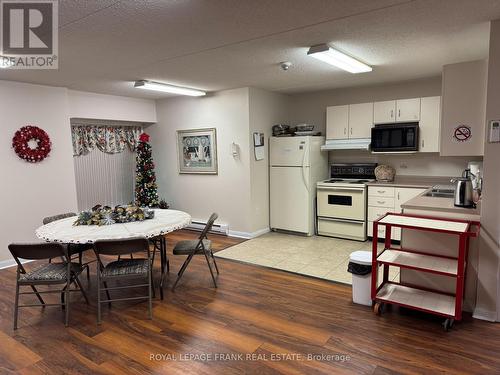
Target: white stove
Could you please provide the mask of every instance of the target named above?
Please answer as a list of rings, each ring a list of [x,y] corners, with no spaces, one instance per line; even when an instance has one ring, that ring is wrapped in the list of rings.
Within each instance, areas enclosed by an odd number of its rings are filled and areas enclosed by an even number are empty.
[[[323,181],[317,183],[317,211],[318,233],[320,235],[344,238],[362,241],[366,241],[367,209],[367,183],[374,180],[374,170],[377,164],[371,163],[369,164],[332,164],[330,167],[330,179]]]

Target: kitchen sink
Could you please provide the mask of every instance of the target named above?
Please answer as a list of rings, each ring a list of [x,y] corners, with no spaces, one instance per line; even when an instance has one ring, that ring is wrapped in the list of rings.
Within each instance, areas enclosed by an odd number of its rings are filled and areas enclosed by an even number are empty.
[[[424,194],[424,196],[431,197],[449,198],[453,198],[454,196],[454,189],[449,188],[433,187],[431,190]]]

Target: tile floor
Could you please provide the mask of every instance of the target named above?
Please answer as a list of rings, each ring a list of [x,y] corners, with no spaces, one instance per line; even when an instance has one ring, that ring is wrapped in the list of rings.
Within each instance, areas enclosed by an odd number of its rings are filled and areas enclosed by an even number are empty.
[[[215,255],[219,257],[291,272],[347,284],[351,284],[352,275],[347,270],[350,253],[357,250],[371,250],[371,241],[362,242],[318,236],[306,237],[272,232],[259,237],[242,243],[216,253]],[[399,277],[399,269],[391,267],[390,272],[390,279],[396,281]]]

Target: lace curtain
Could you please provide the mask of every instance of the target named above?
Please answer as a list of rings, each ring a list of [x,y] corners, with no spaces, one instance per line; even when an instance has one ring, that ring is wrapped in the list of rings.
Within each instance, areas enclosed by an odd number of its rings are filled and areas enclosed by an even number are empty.
[[[87,154],[95,148],[105,153],[113,154],[122,152],[127,145],[132,153],[136,148],[140,135],[143,131],[142,127],[136,126],[103,126],[81,125],[72,125],[73,156],[78,156]]]

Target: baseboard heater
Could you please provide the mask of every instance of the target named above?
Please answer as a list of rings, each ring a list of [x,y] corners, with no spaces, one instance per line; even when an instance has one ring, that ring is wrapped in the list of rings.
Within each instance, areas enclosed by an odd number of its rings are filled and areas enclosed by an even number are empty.
[[[214,223],[211,230],[210,229],[210,233],[228,235],[229,233],[229,228],[228,224],[220,224]],[[191,223],[186,229],[197,231],[202,231],[206,225],[206,221],[193,219]]]

